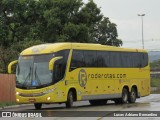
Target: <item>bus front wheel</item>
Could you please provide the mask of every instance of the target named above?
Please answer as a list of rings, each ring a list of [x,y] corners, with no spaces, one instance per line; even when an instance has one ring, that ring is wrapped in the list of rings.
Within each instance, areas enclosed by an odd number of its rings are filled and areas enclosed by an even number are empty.
[[[42,104],[42,103],[34,103],[35,109],[39,110],[40,108],[41,110]]]
[[[73,97],[73,92],[71,91],[69,91],[67,98],[66,106],[67,108],[71,108],[73,105],[74,98]]]

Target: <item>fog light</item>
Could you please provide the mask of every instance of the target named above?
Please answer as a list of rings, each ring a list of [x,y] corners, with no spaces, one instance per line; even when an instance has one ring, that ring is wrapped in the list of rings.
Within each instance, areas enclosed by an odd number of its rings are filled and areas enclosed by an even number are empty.
[[[16,99],[17,102],[19,102],[19,99]]]
[[[19,95],[19,92],[16,92],[16,95]]]
[[[51,98],[49,97],[47,97],[48,102]]]

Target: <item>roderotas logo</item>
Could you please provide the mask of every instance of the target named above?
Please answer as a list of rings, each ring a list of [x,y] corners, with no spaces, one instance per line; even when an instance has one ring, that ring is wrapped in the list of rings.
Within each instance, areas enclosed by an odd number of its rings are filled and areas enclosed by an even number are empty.
[[[83,69],[82,68],[79,72],[78,78],[79,82],[79,84],[81,87],[85,87],[87,82],[87,74],[85,70]]]

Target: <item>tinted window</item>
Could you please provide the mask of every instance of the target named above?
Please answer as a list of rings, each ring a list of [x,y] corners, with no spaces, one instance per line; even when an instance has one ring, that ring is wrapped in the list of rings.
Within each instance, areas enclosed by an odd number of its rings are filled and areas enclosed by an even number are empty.
[[[129,52],[104,51],[91,51],[83,50],[85,51],[79,50],[74,50],[72,55],[71,68],[73,69],[81,67],[100,67],[117,68],[139,68],[144,67],[148,65],[148,55],[147,53]]]
[[[122,64],[121,67],[125,68],[132,67],[133,67],[133,58],[132,60],[133,56],[132,58],[132,53],[122,52],[121,55],[121,60]]]
[[[144,67],[148,65],[148,54],[144,53],[141,53],[140,56],[141,62],[141,66]]]
[[[138,68],[141,67],[141,58],[140,60],[141,57],[139,53],[131,53],[133,62],[133,66],[134,68]]]
[[[84,51],[83,54],[84,52],[84,57],[85,67],[97,67],[96,55],[96,51]]]
[[[111,63],[110,67],[114,67],[118,68],[122,66],[121,61],[121,59],[120,52],[110,52],[110,59]]]
[[[70,50],[63,50],[58,52],[57,51],[56,56],[62,56],[63,58],[56,61],[54,65],[53,75],[53,79],[54,83],[58,82],[59,80],[63,79],[63,78],[65,74],[66,67],[68,59],[69,51]]]
[[[98,67],[107,67],[111,66],[110,61],[110,52],[101,51],[97,51],[97,63]]]
[[[143,53],[143,67],[147,66],[148,64],[148,54],[147,53]]]
[[[72,55],[71,63],[70,70],[77,69],[75,68],[85,67],[84,58],[83,51],[77,50],[73,50]]]

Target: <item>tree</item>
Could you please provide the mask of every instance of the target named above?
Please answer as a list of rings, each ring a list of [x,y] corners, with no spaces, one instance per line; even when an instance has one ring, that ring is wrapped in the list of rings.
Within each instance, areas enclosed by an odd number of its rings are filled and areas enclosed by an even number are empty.
[[[5,58],[0,58],[2,62],[3,61],[11,61],[11,59],[16,58],[17,55],[10,57],[4,56],[5,52],[10,51],[17,54],[27,47],[37,44],[52,42],[50,43],[59,42],[70,42],[93,43],[99,43],[105,45],[122,46],[122,40],[118,39],[117,26],[109,20],[109,18],[104,17],[102,13],[100,8],[91,0],[84,5],[83,0],[1,0],[0,3],[0,44],[2,52],[0,57],[4,57]],[[8,62],[5,63],[1,62],[0,64],[5,64],[3,68],[5,68]],[[6,71],[6,69],[3,70]]]
[[[18,58],[18,52],[17,51],[13,51],[13,50],[9,48],[5,48],[2,46],[0,46],[0,73],[7,73],[7,67],[10,61]]]
[[[73,32],[75,32],[78,34],[81,27],[82,29],[84,25],[79,25],[74,23],[73,20],[78,13],[81,6],[83,5],[82,0],[55,0],[49,1],[51,0],[45,1],[47,0],[41,0],[41,1],[40,5],[44,7],[41,8],[43,9],[42,14],[44,18],[46,24],[43,30],[45,30],[42,34],[43,38],[42,39],[48,42],[66,41],[73,41],[72,37],[73,38],[74,38],[73,34],[69,32],[71,30],[75,30],[75,29],[77,30]],[[46,6],[48,7],[45,7]]]
[[[60,41],[83,42],[88,42],[106,44],[118,46],[122,45],[122,40],[117,39],[118,35],[117,33],[116,24],[109,22],[109,18],[105,18],[101,12],[100,8],[98,8],[96,4],[91,0],[86,4],[83,3],[82,0],[43,0],[2,0],[0,4],[1,10],[0,14],[2,30],[1,35],[1,45],[5,46],[9,46],[9,42],[11,44],[15,42],[25,41],[29,41],[40,40],[44,42],[56,42]]]
[[[110,22],[109,18],[104,17],[100,22],[95,25],[94,30],[92,33],[92,39],[95,40],[96,43],[99,43],[105,45],[117,46],[121,46],[122,45],[122,41],[119,39],[117,39],[118,35],[116,27],[116,24]]]

